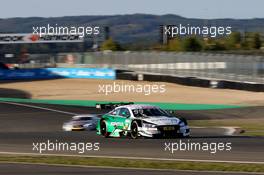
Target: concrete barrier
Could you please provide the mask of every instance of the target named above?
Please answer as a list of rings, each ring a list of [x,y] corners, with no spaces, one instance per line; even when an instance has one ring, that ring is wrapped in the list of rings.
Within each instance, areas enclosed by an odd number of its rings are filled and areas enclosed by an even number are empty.
[[[240,90],[244,90],[258,92],[264,92],[264,84],[255,84],[244,82],[237,82],[225,81],[221,81],[223,84],[223,88],[232,89]]]
[[[206,79],[191,77],[180,77],[167,75],[153,74],[145,74],[134,72],[119,72],[121,73],[117,73],[117,79],[130,80],[138,81],[140,76],[140,79],[145,81],[160,82],[164,82],[173,83],[190,86],[204,87],[209,88],[217,88],[242,90],[258,92],[264,92],[264,84],[255,84],[244,82],[236,82],[221,80],[214,80]]]

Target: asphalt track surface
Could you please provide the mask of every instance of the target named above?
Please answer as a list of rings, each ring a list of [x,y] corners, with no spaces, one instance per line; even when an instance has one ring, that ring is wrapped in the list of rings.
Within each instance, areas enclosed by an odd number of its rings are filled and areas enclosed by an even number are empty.
[[[139,175],[176,175],[174,174],[181,175],[221,175],[225,174],[234,175],[241,175],[241,172],[236,173],[224,172],[207,172],[189,171],[157,170],[153,170],[131,169],[113,168],[85,167],[77,167],[59,166],[47,165],[25,164],[2,163],[1,165],[0,163],[0,174],[7,175],[37,175],[35,174],[42,175],[85,175],[89,174],[98,175],[115,175],[119,174],[134,175],[134,174]],[[243,175],[252,175],[252,173],[243,173]]]
[[[62,154],[96,156],[136,157],[145,158],[183,159],[194,160],[241,161],[264,162],[264,137],[258,137],[224,136],[222,129],[192,129],[192,137],[187,139],[140,139],[134,140],[126,138],[106,138],[96,135],[95,131],[73,132],[63,132],[61,128],[63,123],[71,118],[73,114],[72,113],[80,114],[89,113],[103,113],[106,111],[101,111],[93,108],[70,106],[48,105],[37,105],[40,106],[71,113],[63,113],[40,109],[22,106],[18,106],[13,104],[0,103],[0,152],[25,153],[34,153],[39,154],[38,150],[33,150],[33,143],[38,143],[50,141],[54,143],[58,142],[67,143],[99,143],[100,147],[99,151],[86,151],[85,153],[81,154],[76,151],[43,151],[44,154]],[[165,152],[165,143],[176,143],[178,146],[180,142],[191,143],[226,143],[230,142],[232,147],[231,151],[218,151],[215,153],[210,153],[214,151],[175,151],[173,154],[168,148]]]
[[[73,151],[45,151],[41,154],[55,154],[89,156],[123,157],[127,157],[157,159],[174,159],[214,161],[225,161],[264,162],[264,137],[250,137],[226,136],[223,129],[192,129],[192,138],[186,139],[140,139],[134,140],[126,138],[109,138],[107,139],[97,135],[94,131],[88,132],[63,132],[61,128],[63,123],[71,118],[75,114],[80,114],[95,113],[100,114],[106,112],[93,108],[70,106],[48,105],[33,105],[50,109],[54,111],[10,104],[0,102],[0,153],[31,153],[41,155],[38,151],[33,150],[33,143],[50,141],[54,142],[75,143],[100,143],[100,151],[87,151],[83,154]],[[126,174],[149,175],[162,174],[166,175],[175,174],[179,175],[184,174],[191,175],[196,174],[219,175],[224,173],[210,172],[182,171],[166,171],[108,168],[88,167],[74,167],[60,166],[2,163],[0,163],[0,174],[10,175],[25,174],[43,174],[47,175],[74,174],[78,175],[87,174]],[[164,150],[164,143],[179,143],[180,141],[187,142],[225,143],[229,142],[232,143],[232,151],[220,151],[214,154],[207,151],[177,151],[173,153]],[[182,112],[182,115],[188,118],[189,113]],[[224,116],[219,114],[220,118]],[[234,174],[242,174],[240,173],[231,173]]]

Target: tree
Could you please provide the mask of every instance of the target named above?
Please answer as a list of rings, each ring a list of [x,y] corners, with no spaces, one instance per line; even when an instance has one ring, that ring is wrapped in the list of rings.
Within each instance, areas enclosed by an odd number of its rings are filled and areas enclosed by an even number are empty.
[[[223,42],[216,40],[215,40],[211,42],[206,44],[204,48],[204,50],[213,51],[219,51],[226,50],[226,48]]]
[[[108,38],[110,39],[106,40],[102,43],[101,50],[110,50],[114,51],[121,50],[121,49],[120,45],[116,42],[114,42],[112,38]]]
[[[183,42],[183,50],[186,51],[201,51],[202,49],[202,45],[200,41],[195,37],[191,36],[193,37],[190,37],[186,38]]]
[[[250,43],[250,47],[253,49],[260,49],[261,45],[261,43],[260,34],[258,33],[254,33],[252,39],[252,41]]]
[[[241,36],[240,32],[232,32],[227,39],[227,49],[237,49],[241,48]]]
[[[171,51],[182,51],[182,42],[179,38],[175,38],[171,40],[170,39],[166,48],[166,50]]]

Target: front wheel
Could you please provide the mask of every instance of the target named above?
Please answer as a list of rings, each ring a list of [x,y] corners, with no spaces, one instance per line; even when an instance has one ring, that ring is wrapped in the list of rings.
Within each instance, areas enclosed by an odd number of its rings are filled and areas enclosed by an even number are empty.
[[[130,135],[132,139],[137,139],[138,137],[138,125],[136,121],[133,121],[131,125],[131,131]]]

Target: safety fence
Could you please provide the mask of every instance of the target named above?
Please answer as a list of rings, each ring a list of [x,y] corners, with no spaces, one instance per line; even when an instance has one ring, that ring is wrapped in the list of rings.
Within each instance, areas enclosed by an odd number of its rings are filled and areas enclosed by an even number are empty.
[[[105,52],[68,53],[37,55],[30,55],[30,62],[19,66],[23,68],[32,68],[35,66],[51,67],[55,65],[61,67],[79,67],[102,68],[109,68],[127,70],[148,73],[186,77],[195,77],[208,79],[225,80],[241,82],[260,83],[264,84],[264,57],[261,56],[226,54],[203,53],[191,52],[156,52],[152,51],[140,52],[133,52],[129,51],[119,52],[103,51]]]

